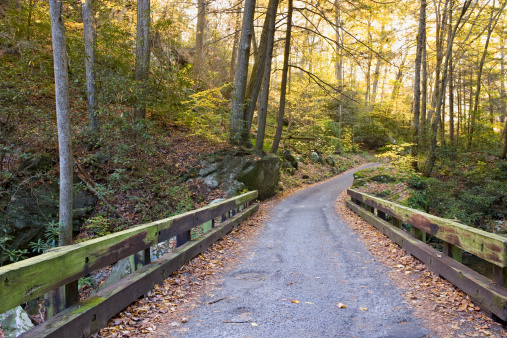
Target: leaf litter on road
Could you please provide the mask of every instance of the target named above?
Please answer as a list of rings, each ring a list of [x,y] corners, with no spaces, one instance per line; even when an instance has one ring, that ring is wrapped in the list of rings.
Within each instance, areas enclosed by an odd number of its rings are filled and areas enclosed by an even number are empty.
[[[403,295],[409,308],[413,310],[415,315],[423,320],[426,327],[432,330],[437,336],[448,337],[490,336],[497,337],[507,337],[507,331],[500,324],[495,322],[484,313],[480,311],[480,307],[476,306],[465,293],[449,282],[428,270],[424,264],[406,252],[390,239],[346,207],[345,202],[348,197],[345,190],[337,199],[335,206],[342,219],[347,222],[354,231],[359,234],[361,240],[377,261],[391,268],[389,275],[394,284],[403,291]]]

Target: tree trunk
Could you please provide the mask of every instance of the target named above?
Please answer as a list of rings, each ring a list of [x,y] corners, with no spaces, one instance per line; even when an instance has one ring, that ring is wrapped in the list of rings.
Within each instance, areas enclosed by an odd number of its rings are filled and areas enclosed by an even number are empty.
[[[197,9],[198,10],[196,32],[194,58],[194,72],[196,76],[200,79],[202,75],[201,73],[203,68],[204,50],[204,34],[206,14],[206,0],[198,0]]]
[[[502,33],[501,54],[501,88],[500,92],[501,100],[501,119],[505,124],[503,132],[504,134],[504,141],[502,150],[501,154],[501,158],[505,160],[507,156],[507,98],[505,82],[506,71],[505,68],[505,38],[504,33],[505,35],[505,28]]]
[[[68,85],[68,68],[65,33],[65,29],[62,14],[62,2],[57,0],[49,0],[53,51],[56,107],[59,150],[60,170],[59,207],[59,246],[72,244],[73,173],[72,140],[70,124],[70,117]],[[48,318],[53,316],[76,299],[72,296],[77,294],[77,283],[71,283],[72,288],[67,288],[67,286],[63,286],[45,295],[45,301]],[[66,289],[76,291],[66,298]]]
[[[269,95],[271,71],[271,67],[273,54],[274,39],[276,19],[276,10],[274,15],[269,16],[269,29],[268,33],[264,72],[262,82],[263,84],[259,99],[258,110],[258,129],[256,137],[256,143],[254,151],[259,154],[263,153],[263,149],[264,143],[267,114]]]
[[[427,117],[427,107],[428,91],[427,93],[428,85],[428,79],[427,62],[426,39],[426,31],[424,31],[424,39],[422,49],[422,61],[421,90],[421,101],[420,124],[420,130],[421,132],[420,143],[426,144]]]
[[[415,145],[412,150],[412,154],[414,157],[413,166],[417,171],[417,161],[416,156],[418,155],[420,143],[420,102],[421,92],[420,88],[421,80],[421,71],[422,55],[426,25],[426,0],[421,0],[420,9],[420,14],[417,41],[417,46],[415,64],[414,89],[413,102],[413,137]]]
[[[82,3],[82,12],[84,32],[85,54],[86,82],[87,80],[87,96],[90,128],[92,135],[96,135],[99,128],[99,123],[97,113],[96,91],[95,50],[95,31],[93,19],[92,4],[92,0],[84,0]]]
[[[339,90],[340,96],[337,108],[338,121],[339,125],[338,134],[338,143],[335,150],[339,153],[341,152],[342,116],[343,82],[343,39],[340,34],[341,22],[341,10],[339,4],[339,0],[335,0],[334,7],[335,5],[335,43],[337,58],[335,66],[336,77],[337,81],[337,86]]]
[[[272,22],[270,18],[275,17],[278,5],[278,0],[270,0],[268,6],[266,15],[263,26],[259,47],[255,56],[255,60],[250,79],[247,86],[246,93],[246,99],[244,113],[246,123],[246,127],[242,137],[243,141],[242,142],[245,147],[250,147],[250,133],[254,112],[261,87],[266,62],[268,39],[269,32],[274,29],[275,22]]]
[[[285,41],[284,57],[284,61],[282,71],[282,78],[280,94],[280,98],[277,127],[271,150],[271,154],[272,153],[276,154],[277,152],[283,129],[283,120],[285,108],[286,95],[287,79],[289,64],[290,51],[291,37],[292,21],[293,7],[293,0],[288,0],[288,8],[287,25]]]
[[[234,145],[240,145],[242,140],[242,136],[246,127],[244,118],[243,109],[247,80],[251,41],[253,32],[253,22],[256,0],[246,0],[242,23],[241,35],[238,53],[238,57],[235,80],[235,87],[232,100],[229,142]]]
[[[150,0],[137,0],[137,26],[136,49],[136,58],[135,79],[139,84],[141,90],[139,94],[141,96],[145,95],[146,87],[146,82],[149,73],[150,53]],[[135,112],[136,117],[141,118],[146,118],[146,108],[142,98],[141,98],[136,105]]]
[[[443,100],[444,93],[446,85],[450,58],[452,57],[452,50],[454,37],[464,15],[468,9],[472,1],[473,0],[465,0],[462,10],[458,19],[449,38],[447,48],[445,59],[444,69],[442,73],[442,81],[439,92],[436,107],[435,117],[434,122],[432,128],[432,138],[430,146],[430,153],[428,157],[427,164],[425,169],[424,176],[428,177],[431,175],[436,159],[437,137],[438,127],[438,123],[440,119]]]
[[[371,97],[371,104],[375,103],[378,85],[378,83],[380,75],[380,71],[382,64],[382,56],[386,32],[385,31],[385,26],[383,25],[381,29],[380,42],[380,46],[379,51],[377,57],[375,70],[373,78],[373,85]]]
[[[241,13],[241,2],[236,17],[235,30],[233,44],[231,60],[230,71],[230,77],[231,81],[233,80],[236,72],[236,65],[238,46],[240,35]]]
[[[58,134],[60,163],[60,195],[59,220],[61,229],[59,237],[59,246],[71,244],[72,240],[72,217],[73,195],[72,187],[73,179],[72,142],[70,123],[70,111],[69,107],[67,55],[65,36],[65,29],[62,14],[62,2],[58,0],[50,0],[50,11],[53,48],[55,87]]]

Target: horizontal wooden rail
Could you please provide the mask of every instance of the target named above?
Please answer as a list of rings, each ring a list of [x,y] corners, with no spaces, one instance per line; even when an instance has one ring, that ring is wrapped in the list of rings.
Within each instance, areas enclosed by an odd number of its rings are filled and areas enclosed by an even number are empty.
[[[449,220],[430,215],[421,211],[415,210],[356,191],[349,189],[347,193],[351,196],[351,200],[346,202],[348,207],[375,227],[404,249],[427,265],[428,269],[438,274],[452,283],[470,296],[484,309],[494,314],[503,321],[507,321],[507,300],[506,277],[505,258],[507,238],[493,234]],[[495,264],[494,279],[493,281],[461,264],[461,249],[483,258]],[[444,241],[444,249],[443,254],[418,239],[425,238],[427,232]],[[420,232],[412,231],[413,237],[402,229],[402,223],[410,225]],[[392,224],[386,221],[386,214],[392,217]]]
[[[258,204],[253,204],[215,228],[191,241],[155,260],[150,264],[142,267],[114,284],[107,287],[88,299],[73,305],[62,312],[25,333],[20,337],[89,337],[106,325],[109,319],[150,290],[156,284],[160,284],[175,271],[199,254],[203,252],[216,241],[223,237],[236,226],[258,210]]]
[[[350,189],[347,193],[354,199],[395,218],[406,224],[408,224],[436,237],[446,242],[459,247],[481,258],[501,267],[507,267],[507,238],[478,229],[447,219],[440,218],[418,210],[413,209]]]
[[[188,231],[197,226],[219,217],[224,220],[228,218],[226,215],[248,204],[258,196],[257,191],[252,191],[225,201],[151,223],[138,226],[116,233],[81,243],[57,248],[38,256],[5,266],[0,268],[0,314],[14,307],[41,296],[48,292],[88,275],[93,271],[107,266],[136,253],[148,249],[152,246]]]

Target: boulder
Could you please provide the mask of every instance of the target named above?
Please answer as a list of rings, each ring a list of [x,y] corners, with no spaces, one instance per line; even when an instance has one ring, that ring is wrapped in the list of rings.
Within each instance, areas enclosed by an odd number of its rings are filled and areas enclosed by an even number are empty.
[[[291,175],[294,175],[296,171],[296,168],[293,167],[291,163],[287,161],[283,161],[281,165],[281,169],[285,172]]]
[[[282,153],[284,160],[288,161],[295,170],[299,169],[298,168],[298,160],[291,154],[290,150],[284,150]]]
[[[221,187],[226,193],[230,197],[237,195],[246,190],[259,190],[259,199],[264,199],[273,196],[276,192],[278,186],[280,163],[280,159],[274,155],[269,155],[262,157],[225,155],[222,161],[218,162],[212,155],[213,162],[203,163],[204,168],[200,170],[201,177],[208,186],[212,188],[216,188]]]
[[[325,161],[328,165],[333,166],[337,163],[336,162],[335,158],[331,155],[330,155],[325,158]]]
[[[4,213],[0,214],[0,222],[5,225],[6,235],[12,237],[13,241],[9,243],[9,249],[27,249],[30,242],[35,242],[39,239],[43,239],[45,230],[47,225],[52,222],[58,222],[58,218],[59,188],[57,183],[48,183],[36,188],[22,187],[16,191],[14,195],[10,196],[10,200],[5,201],[6,206]],[[79,191],[74,196],[73,230],[77,232],[83,223],[91,214],[97,201],[97,197],[85,191]]]
[[[18,171],[23,172],[32,173],[46,171],[53,166],[53,161],[51,155],[47,154],[33,154],[21,161],[18,168]]]
[[[19,306],[0,315],[0,319],[1,327],[5,334],[5,338],[12,338],[17,337],[34,327],[34,326],[27,314],[20,306]]]
[[[324,160],[322,158],[318,153],[313,151],[313,152],[310,153],[309,158],[313,163],[319,163],[324,164]]]
[[[100,151],[98,151],[91,156],[92,161],[96,163],[103,164],[107,163],[110,159],[110,157],[107,153]]]
[[[276,155],[268,155],[259,159],[255,159],[247,161],[240,172],[237,177],[238,181],[244,184],[249,190],[258,190],[260,200],[268,198],[275,195],[278,185],[279,178],[280,160]]]

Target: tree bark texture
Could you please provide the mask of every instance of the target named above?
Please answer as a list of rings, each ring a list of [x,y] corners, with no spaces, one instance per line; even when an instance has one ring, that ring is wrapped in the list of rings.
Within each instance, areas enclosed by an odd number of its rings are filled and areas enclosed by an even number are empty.
[[[73,180],[72,141],[70,122],[70,117],[68,85],[68,69],[65,33],[65,29],[62,14],[62,1],[56,0],[50,0],[50,13],[53,51],[56,107],[59,149],[60,165],[60,172],[59,221],[60,225],[59,244],[60,246],[72,244],[72,234]]]
[[[194,72],[197,78],[201,78],[202,74],[204,55],[204,33],[206,17],[206,0],[198,0],[197,10],[198,10],[197,20],[195,48],[194,56],[195,54],[194,63]]]
[[[137,26],[136,49],[136,57],[135,80],[139,82],[140,90],[139,95],[145,95],[146,82],[148,78],[149,71],[150,57],[150,0],[138,0],[137,5]],[[136,117],[141,118],[146,118],[146,108],[141,97],[135,109]]]
[[[421,82],[421,68],[422,60],[423,48],[426,26],[426,0],[421,0],[420,8],[420,12],[419,25],[417,39],[417,46],[415,64],[414,87],[413,102],[413,125],[414,139],[415,147],[413,148],[412,155],[417,156],[420,144],[420,104],[421,92],[420,88]],[[413,166],[417,167],[417,162],[415,162]]]
[[[242,140],[242,136],[246,127],[246,125],[243,112],[248,73],[248,65],[250,53],[251,41],[253,33],[253,22],[256,0],[246,0],[243,17],[241,34],[238,53],[238,57],[235,80],[235,87],[232,99],[230,129],[229,142],[234,145],[240,145]]]
[[[284,54],[284,61],[282,71],[282,77],[280,95],[280,99],[278,115],[277,127],[271,150],[271,153],[277,154],[276,153],[278,149],[283,129],[283,121],[285,109],[286,95],[287,82],[289,63],[290,52],[291,36],[292,23],[293,5],[293,0],[288,0],[288,6],[287,25],[285,41]]]
[[[248,83],[245,96],[246,98],[244,114],[246,125],[242,139],[243,146],[250,146],[250,133],[254,112],[261,87],[266,62],[268,43],[268,37],[270,30],[274,30],[275,21],[271,21],[270,17],[275,17],[278,6],[278,0],[269,0],[268,7],[264,23],[258,50],[255,56],[255,60],[250,79]]]
[[[237,56],[238,46],[240,35],[241,13],[241,2],[240,4],[236,18],[235,28],[232,52],[230,70],[230,77],[231,81],[233,80],[236,72],[236,66]]]
[[[97,134],[99,127],[99,123],[97,113],[96,90],[95,52],[95,31],[92,8],[92,0],[82,0],[82,12],[84,32],[85,56],[86,81],[87,85],[87,95],[89,119],[89,123],[92,134]]]
[[[276,10],[274,15],[269,16],[269,27],[266,53],[264,71],[262,82],[262,88],[259,99],[258,110],[258,128],[256,138],[256,143],[254,151],[257,153],[262,153],[264,143],[267,114],[267,109],[268,105],[271,73],[271,68],[273,53],[274,39],[276,19]]]

